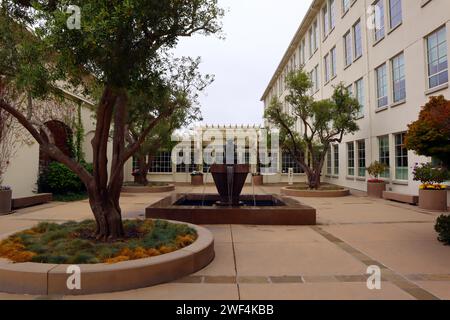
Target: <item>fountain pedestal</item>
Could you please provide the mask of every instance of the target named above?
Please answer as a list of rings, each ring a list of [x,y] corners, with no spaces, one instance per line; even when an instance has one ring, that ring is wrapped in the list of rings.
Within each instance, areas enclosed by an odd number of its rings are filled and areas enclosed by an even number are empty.
[[[210,171],[212,175],[220,197],[220,201],[216,203],[219,206],[231,206],[235,207],[240,206],[240,196],[248,175],[250,172],[250,165],[219,165],[215,164],[217,165],[212,165]]]

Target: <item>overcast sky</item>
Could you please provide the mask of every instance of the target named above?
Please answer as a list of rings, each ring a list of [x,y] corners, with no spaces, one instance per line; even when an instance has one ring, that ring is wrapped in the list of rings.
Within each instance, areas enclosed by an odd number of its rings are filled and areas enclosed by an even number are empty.
[[[265,89],[310,5],[312,0],[219,0],[220,5],[228,11],[223,21],[226,40],[220,40],[215,37],[203,37],[198,36],[182,40],[176,50],[177,55],[202,56],[201,72],[215,75],[215,81],[201,98],[201,108],[205,124],[263,124],[263,105],[260,99]]]

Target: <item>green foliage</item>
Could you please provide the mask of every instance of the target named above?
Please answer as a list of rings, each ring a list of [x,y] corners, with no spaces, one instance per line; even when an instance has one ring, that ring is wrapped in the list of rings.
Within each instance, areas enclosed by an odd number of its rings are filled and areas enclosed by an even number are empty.
[[[413,173],[414,177],[414,181],[420,181],[425,187],[428,186],[439,185],[446,181],[450,179],[449,173],[447,169],[442,167],[436,167],[429,163],[425,163],[427,164],[422,164],[415,167]]]
[[[30,261],[38,263],[69,264],[92,264],[104,262],[120,255],[125,249],[134,250],[139,249],[148,250],[152,249],[157,250],[164,247],[180,248],[184,246],[179,242],[179,238],[189,236],[195,239],[197,235],[195,230],[184,224],[175,224],[164,221],[156,221],[128,220],[124,222],[125,233],[128,237],[124,240],[111,243],[99,242],[92,238],[95,228],[95,222],[88,220],[79,223],[75,222],[69,222],[61,225],[49,223],[41,223],[34,228],[11,236],[0,244],[0,256],[5,252],[4,248],[12,243],[21,243],[14,249],[30,253]],[[14,253],[20,256],[20,252]]]
[[[450,245],[450,215],[441,215],[437,220],[435,227],[436,232],[440,235],[439,236],[438,240],[442,242],[447,245]]]
[[[420,155],[430,157],[434,157],[442,161],[446,167],[450,168],[450,121],[450,101],[446,100],[443,95],[438,97],[431,97],[429,102],[423,107],[418,120],[410,125],[406,138],[406,147]]]
[[[49,163],[49,166],[39,175],[38,182],[38,193],[52,193],[56,195],[65,195],[82,194],[86,192],[86,188],[82,181],[78,178],[79,177],[64,165],[60,163],[56,162]],[[91,164],[84,164],[84,167],[90,172],[94,171]]]
[[[389,169],[389,168],[386,164],[375,161],[366,169],[370,176],[371,176],[376,179],[378,179],[380,176],[381,175]]]
[[[284,101],[279,101],[278,97],[274,97],[265,112],[265,117],[269,122],[280,130],[280,144],[283,150],[289,152],[297,161],[306,172],[311,188],[317,188],[318,186],[315,180],[320,176],[326,154],[331,144],[342,142],[343,135],[354,133],[359,129],[356,122],[360,109],[359,102],[353,98],[342,83],[334,88],[334,92],[331,98],[319,101],[315,101],[309,93],[312,85],[308,75],[301,69],[294,72],[289,73],[285,81],[289,92]],[[298,118],[303,123],[303,132],[297,132],[293,129]],[[311,167],[309,166],[306,154],[312,159]],[[288,108],[292,112],[286,112]]]

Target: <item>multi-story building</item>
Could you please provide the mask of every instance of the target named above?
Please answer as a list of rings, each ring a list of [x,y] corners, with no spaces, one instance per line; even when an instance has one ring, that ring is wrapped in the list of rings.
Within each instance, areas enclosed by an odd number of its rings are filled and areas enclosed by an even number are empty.
[[[362,109],[358,122],[360,129],[356,134],[346,136],[341,144],[332,146],[324,170],[325,181],[360,190],[366,190],[367,173],[365,168],[374,161],[381,161],[391,168],[382,176],[389,184],[388,188],[399,193],[417,194],[419,183],[413,181],[412,172],[415,164],[431,160],[404,149],[404,138],[408,125],[417,119],[421,108],[432,95],[443,95],[450,100],[448,80],[448,43],[450,39],[450,0],[314,0],[263,95],[262,100],[267,108],[273,96],[279,97],[283,102],[286,93],[285,78],[288,72],[301,66],[309,73],[313,83],[312,95],[316,99],[330,98],[335,85],[341,82],[345,83],[360,102]],[[294,129],[302,130],[299,122]]]

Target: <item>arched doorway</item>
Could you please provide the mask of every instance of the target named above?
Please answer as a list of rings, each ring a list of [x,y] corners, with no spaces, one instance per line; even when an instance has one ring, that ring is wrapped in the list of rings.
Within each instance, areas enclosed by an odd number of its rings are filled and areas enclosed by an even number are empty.
[[[72,141],[73,137],[73,133],[71,129],[67,125],[60,121],[54,120],[44,123],[48,129],[51,133],[54,140],[55,145],[66,155],[70,157],[74,156],[70,141]],[[47,168],[51,161],[55,161],[40,149],[39,156],[39,166],[41,173],[43,169]],[[49,141],[46,133],[42,129],[40,133],[44,140]]]

